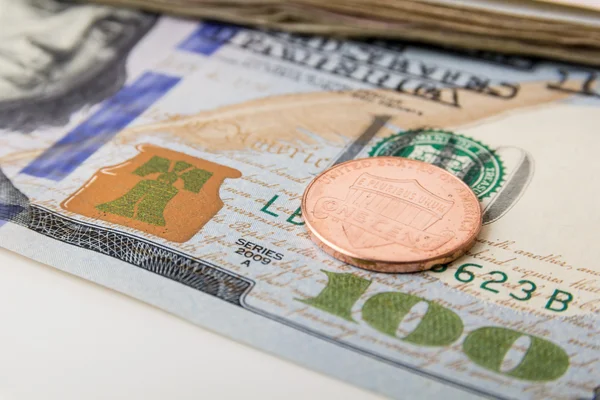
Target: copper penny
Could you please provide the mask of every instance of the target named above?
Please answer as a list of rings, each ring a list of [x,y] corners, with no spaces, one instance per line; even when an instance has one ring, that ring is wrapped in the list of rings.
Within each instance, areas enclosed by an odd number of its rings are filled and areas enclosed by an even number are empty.
[[[464,254],[473,244],[482,226],[482,213],[477,197],[466,184],[446,170],[424,162],[397,157],[376,157],[349,161],[336,165],[317,176],[306,188],[302,201],[302,212],[312,239],[322,249],[337,259],[367,270],[383,272],[411,272],[429,269],[435,265],[450,262]]]

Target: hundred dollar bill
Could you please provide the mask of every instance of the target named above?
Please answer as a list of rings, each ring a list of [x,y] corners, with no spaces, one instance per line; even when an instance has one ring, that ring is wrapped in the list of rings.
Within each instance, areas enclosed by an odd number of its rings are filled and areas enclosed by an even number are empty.
[[[395,398],[597,399],[600,389],[600,271],[595,237],[600,221],[597,209],[600,135],[596,134],[600,101],[596,70],[497,54],[452,52],[395,42],[355,42],[248,29],[230,25],[165,18],[114,8],[0,0],[4,13],[0,14],[0,246],[135,297],[210,329],[323,372]],[[486,222],[474,248],[462,258],[424,273],[397,275],[374,273],[348,266],[324,254],[308,239],[299,206],[304,187],[316,174],[343,160],[362,158],[367,165],[383,155],[415,158],[443,167],[468,183],[480,199]],[[377,242],[383,249],[402,225],[426,232],[415,220],[428,212],[407,182],[390,182],[393,191],[377,186],[367,198],[396,205],[382,216],[365,219],[370,202],[338,212],[337,223],[363,223],[382,235]]]

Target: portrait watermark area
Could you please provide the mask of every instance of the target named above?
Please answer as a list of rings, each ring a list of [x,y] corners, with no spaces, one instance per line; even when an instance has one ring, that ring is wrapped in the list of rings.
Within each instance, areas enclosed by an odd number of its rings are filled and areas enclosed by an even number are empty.
[[[26,133],[43,126],[61,126],[67,123],[71,114],[84,106],[97,103],[116,93],[123,85],[126,79],[125,63],[129,52],[155,23],[156,16],[136,11],[100,6],[81,5],[53,0],[26,0],[22,1],[0,0],[0,9],[4,10],[0,15],[0,113],[0,129]]]

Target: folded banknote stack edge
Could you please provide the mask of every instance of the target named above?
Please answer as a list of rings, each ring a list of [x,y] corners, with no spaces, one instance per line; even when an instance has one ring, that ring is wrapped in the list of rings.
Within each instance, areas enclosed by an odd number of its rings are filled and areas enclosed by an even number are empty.
[[[600,65],[600,10],[595,7],[585,9],[578,5],[553,4],[537,1],[502,2],[501,6],[494,4],[487,7],[467,1],[433,0],[426,1],[404,0],[395,1],[383,0],[335,0],[326,2],[313,0],[297,0],[293,1],[267,0],[208,1],[192,0],[165,1],[161,0],[92,0],[100,3],[131,7],[198,18],[208,18],[230,22],[284,30],[305,34],[322,34],[341,37],[378,37],[407,40],[466,49],[484,50],[543,57],[593,65]]]

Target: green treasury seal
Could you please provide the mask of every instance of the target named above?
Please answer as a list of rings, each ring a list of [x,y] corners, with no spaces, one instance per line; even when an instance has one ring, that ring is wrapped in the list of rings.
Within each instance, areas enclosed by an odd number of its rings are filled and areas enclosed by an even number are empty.
[[[484,198],[492,194],[501,185],[504,173],[502,162],[495,152],[476,140],[446,131],[430,129],[411,130],[395,134],[381,141],[373,147],[369,153],[370,156],[398,156],[428,162],[441,167],[454,174],[468,184],[480,199]]]

